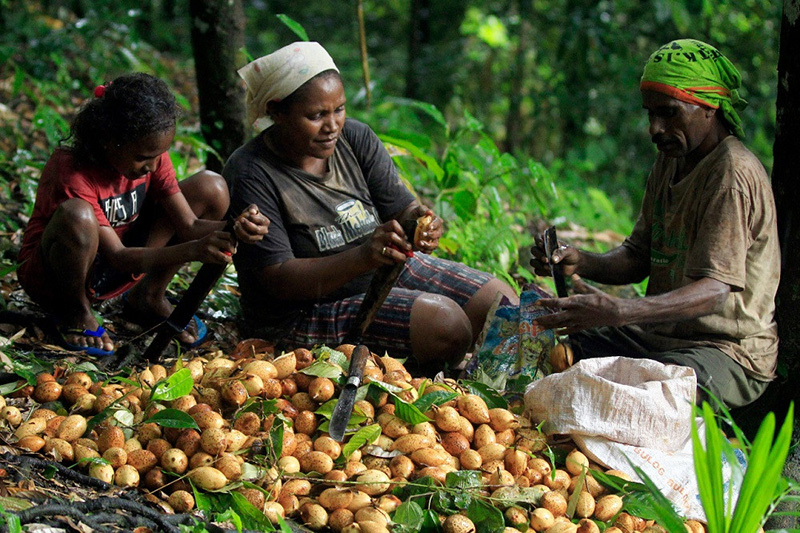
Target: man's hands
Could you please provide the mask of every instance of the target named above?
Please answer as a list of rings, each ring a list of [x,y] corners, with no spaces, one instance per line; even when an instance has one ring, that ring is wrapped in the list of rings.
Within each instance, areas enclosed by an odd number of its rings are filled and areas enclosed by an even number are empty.
[[[578,268],[581,257],[580,251],[570,245],[559,243],[559,248],[553,252],[553,262],[561,265],[565,278],[578,273]],[[552,274],[546,254],[542,235],[535,236],[535,244],[531,249],[532,258],[529,263],[534,269],[535,273],[540,276],[551,276]]]
[[[577,274],[572,274],[573,288],[577,294],[566,298],[539,299],[536,304],[554,311],[554,313],[537,318],[534,322],[542,328],[553,329],[560,335],[567,335],[585,329],[602,326],[621,326],[626,324],[626,304],[630,301],[614,297],[584,282]]]
[[[559,246],[552,254],[552,264],[559,264],[565,277],[571,277],[573,283],[572,287],[576,294],[565,298],[540,299],[536,304],[551,309],[555,313],[538,318],[535,322],[541,327],[554,330],[561,335],[570,334],[585,329],[602,326],[620,326],[625,324],[625,313],[623,309],[627,300],[613,297],[586,283],[579,277],[578,272],[582,257],[581,252],[570,245],[559,242]],[[535,244],[531,249],[532,258],[530,262],[538,276],[552,276],[551,265],[546,255],[543,236],[538,234],[535,238]]]

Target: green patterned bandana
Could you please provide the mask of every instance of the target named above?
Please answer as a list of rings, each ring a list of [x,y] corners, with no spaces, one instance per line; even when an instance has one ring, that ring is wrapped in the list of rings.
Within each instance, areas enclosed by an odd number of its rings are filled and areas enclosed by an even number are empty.
[[[659,92],[682,101],[715,109],[721,108],[724,117],[737,137],[744,138],[741,120],[736,109],[743,109],[748,103],[739,96],[737,89],[741,86],[741,76],[731,62],[715,48],[698,40],[682,39],[673,41],[661,47],[652,54],[646,63],[639,89]]]

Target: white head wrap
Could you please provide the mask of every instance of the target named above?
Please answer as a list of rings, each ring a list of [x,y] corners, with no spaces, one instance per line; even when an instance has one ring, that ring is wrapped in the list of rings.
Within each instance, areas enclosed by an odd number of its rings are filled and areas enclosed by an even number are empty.
[[[266,106],[269,101],[279,101],[289,96],[306,82],[318,74],[327,70],[338,70],[331,57],[318,42],[295,42],[268,55],[255,60],[238,70],[238,74],[243,78],[247,86],[246,101],[247,119],[257,131],[262,131],[272,125],[273,121],[266,115]]]

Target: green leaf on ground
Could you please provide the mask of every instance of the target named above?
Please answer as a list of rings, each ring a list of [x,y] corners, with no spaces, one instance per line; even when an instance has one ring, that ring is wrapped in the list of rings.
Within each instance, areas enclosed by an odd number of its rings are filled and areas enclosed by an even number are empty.
[[[187,413],[177,409],[165,409],[157,412],[143,422],[146,423],[155,423],[162,427],[177,428],[187,428],[200,429],[194,419]]]
[[[508,403],[497,390],[483,383],[465,380],[460,383],[472,393],[482,398],[486,403],[489,409],[496,408],[508,408]]]
[[[171,401],[187,395],[191,393],[194,385],[194,381],[188,368],[184,368],[173,374],[166,379],[161,381],[154,386],[151,396],[151,401]]]
[[[342,453],[345,458],[349,458],[352,453],[367,444],[375,441],[381,435],[381,427],[377,424],[372,424],[357,431],[342,448]]]

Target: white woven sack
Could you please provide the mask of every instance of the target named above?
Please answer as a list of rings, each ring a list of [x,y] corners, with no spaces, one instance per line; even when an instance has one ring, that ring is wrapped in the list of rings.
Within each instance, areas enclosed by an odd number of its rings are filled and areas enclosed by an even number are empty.
[[[584,359],[562,373],[553,374],[531,383],[525,393],[526,414],[537,423],[544,421],[543,431],[548,434],[563,434],[604,437],[620,443],[666,451],[678,451],[690,436],[692,411],[696,393],[696,377],[693,368],[672,365],[666,365],[653,360],[618,357]]]

